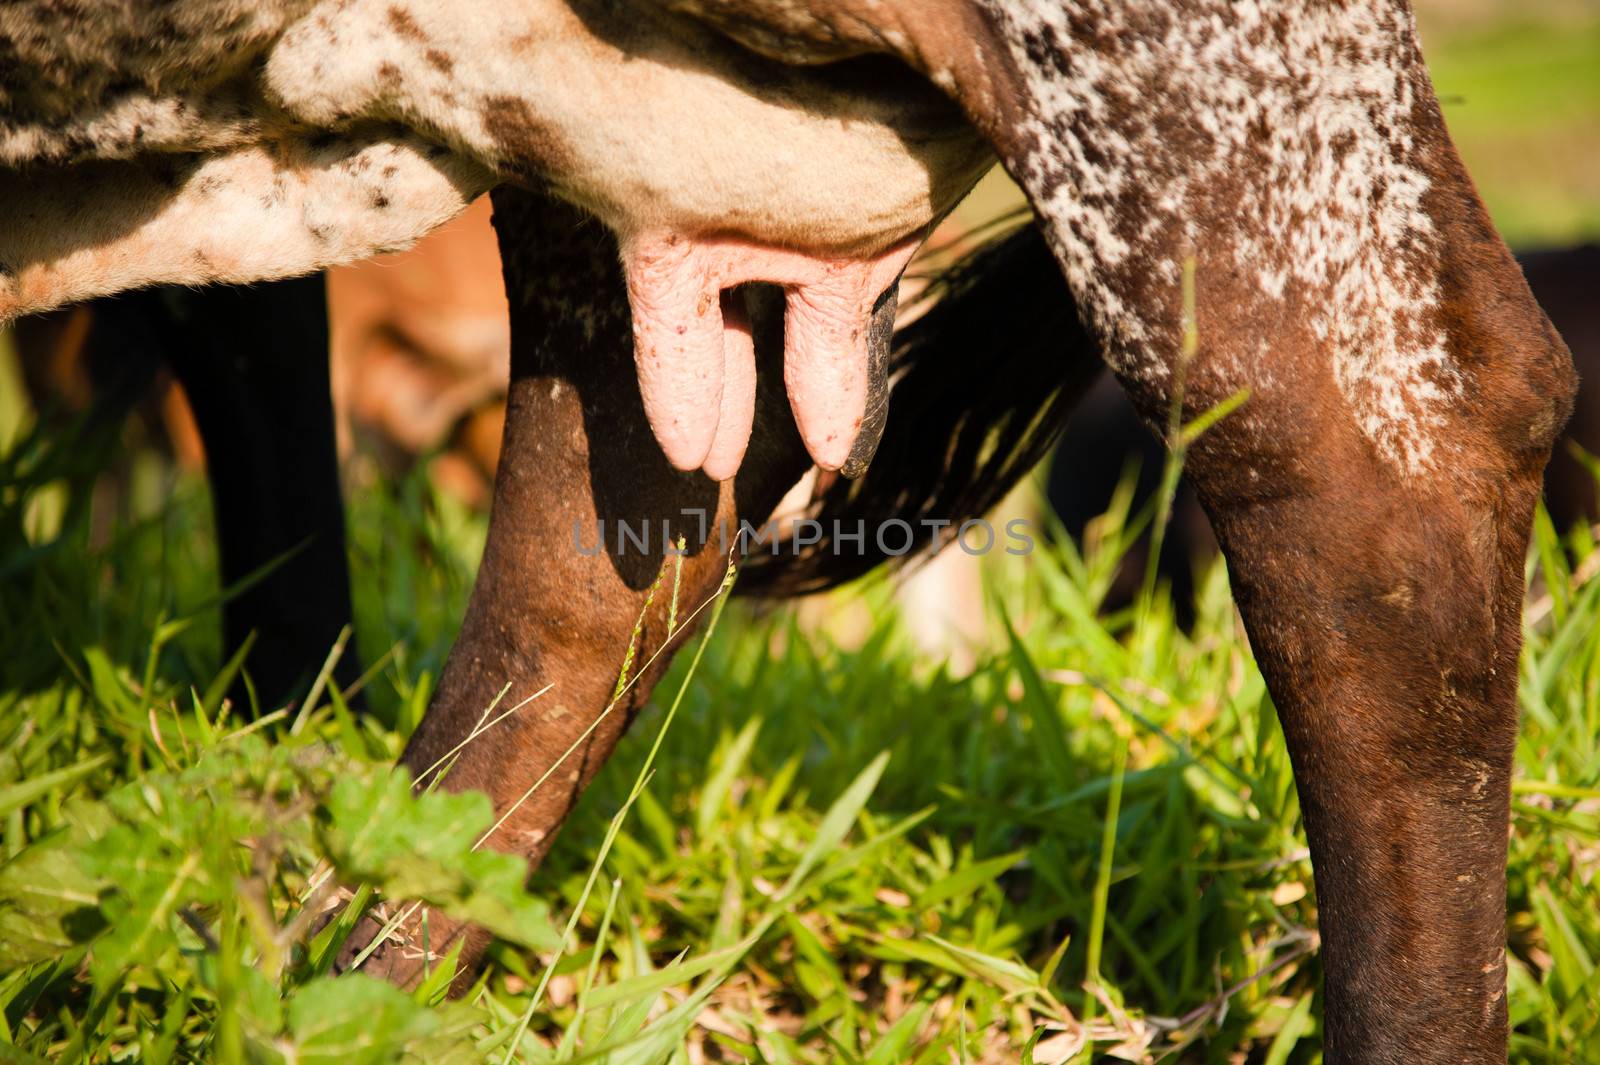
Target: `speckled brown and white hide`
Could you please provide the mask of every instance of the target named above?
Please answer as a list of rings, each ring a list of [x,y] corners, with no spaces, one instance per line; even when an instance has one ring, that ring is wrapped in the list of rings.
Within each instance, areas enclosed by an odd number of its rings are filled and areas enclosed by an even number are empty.
[[[1248,402],[1197,441],[1187,467],[1229,561],[1234,591],[1290,745],[1316,871],[1326,990],[1325,1059],[1333,1065],[1505,1060],[1504,876],[1524,554],[1539,475],[1573,395],[1571,360],[1532,300],[1447,139],[1403,0],[659,0],[655,5],[792,64],[851,61],[807,70],[757,60],[684,21],[655,21],[647,4],[323,2],[273,36],[240,35],[259,56],[235,98],[262,121],[209,126],[257,153],[326,131],[438,143],[433,191],[416,195],[447,214],[462,180],[510,178],[544,186],[599,215],[620,237],[636,314],[657,305],[684,330],[635,330],[641,401],[592,378],[581,401],[528,374],[527,408],[564,427],[607,408],[636,429],[611,445],[637,448],[646,422],[676,467],[726,472],[721,426],[742,426],[748,404],[723,386],[751,388],[749,343],[723,345],[689,318],[722,314],[720,287],[742,280],[786,281],[794,298],[823,276],[742,277],[721,251],[743,244],[770,270],[794,251],[844,272],[824,326],[859,369],[832,387],[862,399],[858,328],[869,280],[973,174],[983,155],[879,55],[895,56],[953,96],[1028,194],[1065,283],[1045,277],[1028,293],[1076,307],[1146,418],[1162,424],[1175,403],[1190,417],[1243,390]],[[465,678],[485,648],[521,675],[540,668],[511,637],[523,608],[503,598],[453,656]],[[61,276],[11,262],[10,304],[101,283],[92,255]],[[569,300],[544,315],[568,348],[627,344],[614,325]],[[591,650],[624,628],[629,597],[618,595],[563,669],[592,672]],[[1180,274],[1195,261],[1198,346],[1186,359]],[[545,504],[519,463],[496,493],[536,515]],[[851,425],[847,403],[805,436],[814,458],[837,458],[829,433]],[[134,231],[201,189],[184,177],[142,217],[111,211]],[[523,815],[521,848],[537,854],[562,810]],[[350,244],[370,243],[376,199],[340,214]],[[591,496],[553,501],[588,517],[607,495],[604,468],[589,471]],[[34,170],[32,186],[73,204],[73,174]],[[712,487],[661,472],[662,501],[674,505]],[[469,709],[453,697],[433,709],[445,744]],[[194,262],[183,232],[156,259]],[[538,338],[542,303],[514,291]],[[557,439],[532,431],[519,444],[533,454]],[[522,568],[507,531],[506,573]]]
[[[105,215],[119,218],[141,203],[154,215],[176,201],[201,201],[233,172],[266,200],[294,194],[263,183],[265,155],[292,179],[367,143],[427,141],[434,150],[417,152],[461,186],[522,178],[592,211],[624,240],[652,231],[718,235],[816,252],[875,253],[918,232],[988,165],[987,154],[950,108],[906,73],[877,65],[822,71],[778,68],[688,21],[642,5],[591,0],[413,4],[403,0],[254,3],[189,0],[161,8],[178,13],[172,20],[110,4],[85,20],[50,2],[12,4],[0,12],[0,165],[16,173],[9,230],[25,227],[30,199],[63,184],[56,197],[89,214],[134,172],[51,169],[91,161],[180,161],[160,170],[159,186],[111,201]],[[341,183],[305,198],[350,215],[340,258],[392,245],[394,223],[373,223],[368,211],[415,212],[385,181],[426,184],[419,174],[353,169]],[[56,280],[57,288],[4,308],[7,316],[114,286],[82,267]],[[307,271],[321,257],[291,246],[260,254],[261,276]],[[292,209],[281,222],[259,213],[253,221],[268,229],[298,224],[318,241],[320,225]],[[150,262],[151,278],[208,277],[192,267]],[[50,265],[12,254],[7,272]],[[434,189],[438,210],[459,209],[451,193]],[[195,249],[179,246],[161,253],[176,263]],[[418,230],[436,221],[419,214]]]
[[[412,134],[373,127],[322,143],[293,139],[267,145],[247,145],[216,154],[156,155],[131,161],[91,161],[65,167],[0,170],[0,201],[16,206],[0,224],[0,311],[35,312],[61,303],[153,284],[243,283],[292,275],[406,246],[451,217],[491,183],[485,170]]]

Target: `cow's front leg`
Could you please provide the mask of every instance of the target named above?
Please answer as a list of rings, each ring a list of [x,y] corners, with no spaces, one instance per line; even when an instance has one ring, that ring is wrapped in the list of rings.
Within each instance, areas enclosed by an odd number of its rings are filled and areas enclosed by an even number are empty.
[[[505,432],[485,552],[462,628],[429,709],[402,758],[415,776],[449,761],[442,787],[487,791],[502,822],[485,845],[525,856],[536,867],[586,784],[595,776],[692,625],[691,616],[721,587],[734,545],[738,513],[763,519],[808,465],[783,394],[780,370],[762,367],[755,433],[736,481],[713,482],[700,472],[679,472],[668,465],[646,419],[635,372],[633,329],[615,241],[602,227],[560,203],[523,192],[498,190],[494,203],[512,319],[512,363]],[[424,970],[420,924],[411,920],[363,966],[404,985]],[[442,957],[465,934],[462,971],[470,972],[487,939],[480,931],[453,926],[430,914],[427,954]],[[637,626],[632,686],[615,702],[613,696]],[[756,345],[757,362],[778,358],[779,334],[762,334]],[[346,963],[371,940],[371,922],[345,948]],[[667,547],[681,535],[687,543],[680,572]],[[515,711],[463,745],[492,706],[488,720]],[[676,626],[670,620],[676,582]]]

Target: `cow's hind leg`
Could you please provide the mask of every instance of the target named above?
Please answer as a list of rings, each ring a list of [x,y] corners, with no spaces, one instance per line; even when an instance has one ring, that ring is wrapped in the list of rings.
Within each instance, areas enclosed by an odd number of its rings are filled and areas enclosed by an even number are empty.
[[[1313,342],[1285,344],[1275,372],[1241,372],[1239,360],[1214,357],[1204,340],[1187,371],[1184,407],[1191,418],[1242,386],[1252,390],[1244,405],[1198,439],[1187,464],[1229,562],[1234,594],[1288,738],[1315,870],[1326,979],[1326,1057],[1332,1063],[1488,1062],[1506,1060],[1505,879],[1524,559],[1542,469],[1571,402],[1571,363],[1491,232],[1453,233],[1439,279],[1459,400],[1434,420],[1416,422],[1433,461],[1409,467],[1373,441]],[[1148,417],[1164,422],[1178,374],[1128,374],[1130,389]],[[1226,299],[1209,301],[1205,264],[1199,272],[1200,334],[1236,339],[1249,323],[1229,320]],[[1227,294],[1225,275],[1209,290]]]
[[[559,201],[501,188],[494,200],[512,322],[511,374],[504,436],[485,551],[462,627],[429,708],[402,759],[416,777],[449,765],[442,787],[486,791],[500,820],[484,845],[524,856],[537,867],[585,786],[597,774],[667,663],[724,581],[734,540],[735,513],[764,518],[809,464],[790,416],[776,365],[759,374],[756,431],[736,480],[721,483],[670,468],[648,426],[634,370],[632,323],[615,241],[605,229]],[[465,936],[460,972],[468,980],[488,936],[432,914],[426,930],[411,919],[364,961],[362,969],[408,985]],[[356,929],[341,952],[345,968],[370,944],[377,926],[370,919]],[[758,359],[779,354],[778,337],[756,337]],[[632,685],[613,700],[626,661],[631,661]],[[666,549],[681,534],[686,540],[681,565]]]

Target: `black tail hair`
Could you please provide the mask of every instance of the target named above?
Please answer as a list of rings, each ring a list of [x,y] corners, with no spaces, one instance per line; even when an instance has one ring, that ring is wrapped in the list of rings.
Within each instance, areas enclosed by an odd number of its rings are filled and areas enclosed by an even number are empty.
[[[778,553],[752,551],[735,586],[740,595],[783,597],[820,592],[864,575],[879,565],[927,556],[919,549],[948,542],[962,522],[988,513],[1053,448],[1071,408],[1103,368],[1098,348],[1082,328],[1072,296],[1038,229],[1029,223],[988,241],[935,279],[912,306],[926,311],[895,335],[889,371],[893,387],[882,442],[871,464],[858,479],[835,478],[813,502],[810,515],[823,526],[822,540],[799,549],[787,542]],[[910,524],[912,549],[894,556],[879,544],[878,529],[896,519]],[[899,551],[906,533],[898,527],[883,538]],[[845,551],[835,544],[835,532],[853,536]],[[860,544],[853,537],[859,521],[866,532]],[[938,531],[922,522],[952,522]]]

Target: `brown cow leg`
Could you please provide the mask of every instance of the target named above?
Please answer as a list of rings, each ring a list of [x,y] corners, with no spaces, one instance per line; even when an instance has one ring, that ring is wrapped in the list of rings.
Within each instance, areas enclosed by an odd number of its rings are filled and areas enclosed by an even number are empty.
[[[1451,330],[1465,380],[1460,400],[1434,434],[1443,462],[1408,474],[1378,455],[1343,402],[1331,373],[1311,356],[1285,357],[1289,391],[1261,381],[1244,407],[1200,439],[1188,466],[1229,561],[1234,593],[1288,739],[1315,870],[1326,984],[1326,1059],[1329,1065],[1505,1061],[1505,879],[1524,559],[1541,472],[1569,405],[1574,383],[1566,352],[1542,324],[1508,258],[1485,229],[1446,253],[1444,286],[1462,293]],[[1218,399],[1221,373],[1203,346],[1190,372],[1190,416]],[[1200,333],[1230,328],[1225,308],[1210,326],[1202,271]],[[1167,397],[1132,387],[1148,416],[1160,418]]]
[[[1233,574],[1234,593],[1288,739],[1313,859],[1326,978],[1326,1059],[1329,1063],[1504,1061],[1505,1021],[1503,946],[1509,779],[1515,737],[1521,567],[1541,462],[1531,459],[1501,478],[1472,476],[1435,485],[1399,485],[1352,447],[1328,454],[1329,472],[1314,485],[1276,496],[1226,490],[1226,473],[1208,477],[1207,501]]]
[[[668,662],[634,666],[640,680],[586,737],[613,694],[634,627],[645,611],[635,663],[644,664],[666,643],[672,574],[661,535],[664,525],[689,540],[679,583],[679,621],[713,596],[726,574],[729,550],[718,542],[713,517],[766,516],[809,464],[792,424],[777,367],[763,366],[755,434],[735,486],[670,469],[647,424],[635,377],[630,315],[613,237],[573,208],[524,192],[501,189],[493,200],[512,315],[512,364],[505,433],[484,557],[460,634],[425,718],[402,758],[415,775],[444,757],[473,730],[504,685],[510,686],[495,713],[513,707],[548,684],[550,689],[464,748],[443,784],[452,790],[480,789],[491,795],[498,815],[516,807],[488,843],[538,864],[584,787],[598,771]],[[404,985],[421,975],[423,952],[415,929],[382,946],[363,967]],[[432,914],[427,952],[441,956],[464,933],[463,972],[470,972],[487,939],[480,931],[447,927]],[[355,932],[343,953],[346,964],[371,938],[371,923]],[[618,520],[649,536],[647,551],[616,535]],[[758,337],[758,357],[781,357],[780,336]],[[646,612],[644,603],[666,562],[668,579]],[[671,645],[681,646],[691,625],[677,630]],[[607,549],[595,551],[600,522]],[[548,780],[529,796],[524,793],[549,772]]]

